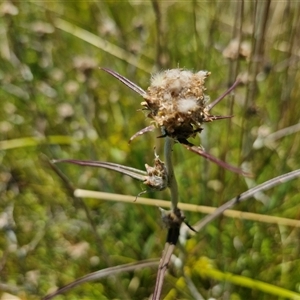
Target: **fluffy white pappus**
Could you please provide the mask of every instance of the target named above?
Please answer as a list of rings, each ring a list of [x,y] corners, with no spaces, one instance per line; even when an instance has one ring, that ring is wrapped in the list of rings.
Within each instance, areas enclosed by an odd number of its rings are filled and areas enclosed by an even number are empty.
[[[189,83],[191,81],[194,74],[190,71],[185,70],[181,71],[180,75],[180,79],[183,85],[185,85]]]
[[[168,90],[173,93],[177,94],[181,93],[180,92],[183,88],[183,86],[180,79],[178,78],[170,78],[168,81]]]
[[[157,73],[153,75],[152,74],[151,81],[151,86],[154,87],[163,87],[165,85],[166,81],[166,79],[165,72],[159,72],[161,73]]]
[[[170,69],[165,71],[157,73],[152,75],[151,80],[151,86],[154,87],[158,88],[159,87],[163,88],[167,85],[172,91],[177,92],[178,92],[186,85],[192,80],[194,75],[198,76],[202,79],[203,79],[208,76],[208,72],[204,71],[201,71],[195,74],[192,72],[187,70],[177,69]]]
[[[167,78],[174,79],[180,77],[181,73],[182,70],[180,69],[170,69],[166,71],[165,74]]]
[[[200,78],[204,78],[205,79],[208,75],[209,77],[210,72],[201,70],[202,71],[197,72],[196,75]]]
[[[179,112],[183,113],[187,113],[192,110],[196,110],[197,106],[198,106],[196,98],[190,97],[192,98],[180,99],[179,99],[177,103],[178,109]]]

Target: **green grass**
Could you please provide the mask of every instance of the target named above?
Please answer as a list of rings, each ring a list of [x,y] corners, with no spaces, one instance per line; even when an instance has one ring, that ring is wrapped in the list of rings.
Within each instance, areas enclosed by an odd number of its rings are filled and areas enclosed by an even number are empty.
[[[151,2],[121,1],[91,1],[55,2],[17,1],[14,8],[0,3],[0,198],[0,297],[7,293],[16,295],[21,299],[40,299],[50,292],[90,273],[107,268],[161,256],[166,234],[157,207],[87,198],[75,198],[66,182],[46,163],[44,159],[73,159],[109,161],[144,170],[144,163],[153,164],[154,147],[163,160],[163,141],[155,138],[160,132],[151,133],[135,139],[129,146],[127,142],[134,133],[151,124],[139,110],[142,98],[97,67],[107,67],[123,75],[144,89],[148,87],[152,71],[181,67],[196,70],[209,70],[211,74],[207,81],[207,93],[213,100],[223,93],[239,74],[245,82],[212,110],[217,115],[233,114],[234,118],[206,124],[203,133],[192,142],[203,145],[208,152],[234,165],[246,165],[255,177],[247,179],[229,172],[176,145],[174,149],[174,159],[181,202],[217,207],[252,187],[280,175],[300,168],[300,136],[298,123],[300,118],[298,45],[300,8],[297,2],[272,1],[269,8],[268,2],[214,1],[161,1],[157,7]],[[299,270],[300,266],[299,227],[222,216],[176,248],[175,254],[183,263],[182,268],[173,263],[166,278],[162,299],[195,299],[189,279],[204,299],[286,299],[300,292]],[[156,274],[155,267],[131,272],[125,272],[80,285],[55,299],[147,299],[154,290]],[[143,191],[143,185],[117,173],[108,170],[60,164],[58,168],[76,188],[134,196]],[[270,190],[234,207],[245,212],[299,220],[299,178]],[[224,58],[223,51],[240,32],[242,42],[248,42],[253,55],[236,59]],[[187,221],[192,225],[203,218],[204,214],[186,210]],[[169,200],[168,192],[151,192],[144,197]],[[277,138],[268,135],[292,127]],[[212,261],[212,270],[205,271],[205,261]],[[263,135],[267,138],[255,143]]]

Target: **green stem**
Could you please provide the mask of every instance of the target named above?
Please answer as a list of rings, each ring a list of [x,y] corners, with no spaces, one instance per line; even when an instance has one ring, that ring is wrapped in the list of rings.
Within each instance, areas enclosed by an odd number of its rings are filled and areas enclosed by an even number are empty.
[[[167,136],[165,139],[164,152],[165,160],[165,164],[167,169],[168,179],[168,187],[170,188],[171,194],[171,202],[172,207],[171,207],[173,211],[177,210],[178,202],[178,188],[176,178],[174,172],[172,158],[172,151],[174,143],[173,139]]]

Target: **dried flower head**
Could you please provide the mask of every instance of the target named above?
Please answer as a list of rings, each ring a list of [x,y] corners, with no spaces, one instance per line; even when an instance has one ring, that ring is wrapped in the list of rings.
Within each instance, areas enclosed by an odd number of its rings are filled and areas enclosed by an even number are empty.
[[[163,128],[165,134],[176,139],[193,137],[195,133],[202,130],[201,125],[204,122],[213,121],[206,107],[206,105],[209,100],[208,96],[204,94],[205,89],[205,79],[211,74],[206,71],[200,71],[196,73],[187,70],[179,69],[172,69],[164,71],[153,76],[151,80],[151,84],[147,90],[142,103],[145,109],[149,110],[148,117],[152,118],[159,127]]]
[[[204,93],[206,89],[204,85],[206,79],[211,73],[206,71],[201,71],[194,73],[188,70],[180,69],[171,69],[156,74],[152,76],[150,85],[146,92],[141,88],[123,76],[109,69],[104,68],[102,69],[115,77],[143,97],[144,101],[141,103],[144,109],[150,112],[146,115],[153,120],[156,126],[161,128],[163,132],[163,136],[169,136],[179,141],[185,140],[191,137],[194,137],[196,133],[202,131],[201,125],[205,122],[209,122],[220,119],[229,118],[232,116],[214,116],[208,112],[231,91],[235,88],[237,82],[224,94],[212,103],[207,105],[210,98]],[[152,125],[145,128],[136,133],[130,140],[131,141],[136,137],[152,130],[156,127]]]

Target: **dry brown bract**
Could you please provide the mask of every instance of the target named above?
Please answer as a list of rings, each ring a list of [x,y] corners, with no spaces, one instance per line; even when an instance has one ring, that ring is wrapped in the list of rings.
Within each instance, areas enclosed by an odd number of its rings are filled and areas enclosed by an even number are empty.
[[[168,185],[167,169],[166,168],[165,164],[159,158],[156,154],[154,167],[152,167],[147,164],[145,164],[146,169],[148,176],[147,175],[144,181],[144,184],[149,186],[151,188],[161,191],[165,189]]]

